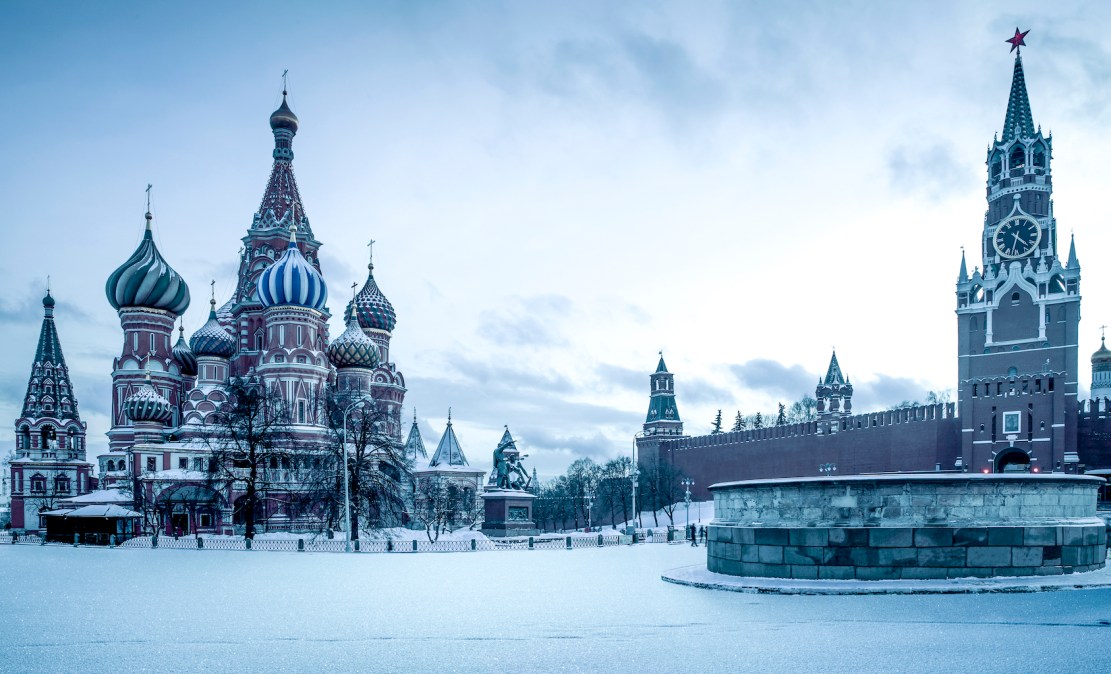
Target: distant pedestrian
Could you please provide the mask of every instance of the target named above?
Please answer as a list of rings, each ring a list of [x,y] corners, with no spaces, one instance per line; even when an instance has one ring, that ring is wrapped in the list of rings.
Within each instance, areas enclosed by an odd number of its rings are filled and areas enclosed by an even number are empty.
[[[697,526],[693,523],[690,527],[690,536],[691,544],[694,548],[698,546],[697,535]]]

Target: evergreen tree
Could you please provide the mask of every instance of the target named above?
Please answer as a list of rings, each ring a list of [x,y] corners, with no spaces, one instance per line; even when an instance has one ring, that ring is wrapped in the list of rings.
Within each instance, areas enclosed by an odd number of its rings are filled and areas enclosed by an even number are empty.
[[[762,415],[760,412],[757,412],[753,420],[753,429],[760,429],[764,427],[764,423]]]
[[[740,432],[745,430],[746,424],[745,420],[743,416],[738,409],[735,419],[731,432]]]
[[[722,413],[721,409],[719,409],[713,422],[711,434],[718,434],[722,433]]]
[[[786,409],[784,404],[781,401],[778,405],[778,411],[776,421],[776,425],[779,426],[785,425],[787,423],[786,418]]]

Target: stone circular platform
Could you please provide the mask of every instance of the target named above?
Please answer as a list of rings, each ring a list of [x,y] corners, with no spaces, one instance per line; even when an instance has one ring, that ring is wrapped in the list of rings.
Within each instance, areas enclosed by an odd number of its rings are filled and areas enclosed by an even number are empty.
[[[741,577],[710,572],[702,564],[668,570],[660,577],[665,582],[704,589],[752,594],[813,595],[934,594],[1026,593],[1111,588],[1111,568],[1107,567],[1090,573],[1044,576],[982,578],[963,578],[947,580],[901,580],[879,581],[851,580],[817,580]]]
[[[1059,575],[1099,570],[1106,564],[1107,526],[1096,515],[1096,495],[1101,478],[1056,474],[911,474],[895,475],[757,480],[712,485],[716,518],[709,526],[707,570],[731,576],[818,580],[933,580],[978,577]]]

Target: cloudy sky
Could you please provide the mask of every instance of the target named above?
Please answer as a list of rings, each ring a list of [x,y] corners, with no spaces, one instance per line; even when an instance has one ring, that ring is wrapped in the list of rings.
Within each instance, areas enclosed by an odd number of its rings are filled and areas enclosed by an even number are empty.
[[[766,413],[811,391],[834,346],[856,388],[856,410],[872,410],[956,386],[954,285],[962,246],[977,252],[984,214],[985,148],[1002,125],[1013,62],[1004,41],[1017,25],[1030,30],[1024,61],[1035,121],[1054,132],[1055,209],[1062,239],[1074,230],[1083,271],[1082,391],[1091,379],[1086,356],[1098,347],[1099,325],[1111,321],[1111,270],[1100,258],[1111,246],[1105,194],[1111,174],[1111,54],[1103,32],[1111,17],[1108,3],[873,3],[441,2],[311,3],[13,3],[0,8],[0,198],[6,254],[1,260],[0,418],[16,418],[37,336],[45,277],[52,274],[58,325],[94,453],[106,447],[111,360],[122,342],[117,319],[103,295],[104,279],[132,252],[141,235],[145,185],[153,182],[156,241],[167,259],[189,281],[195,298],[184,320],[188,332],[203,324],[210,278],[222,302],[232,290],[239,243],[257,209],[271,163],[268,115],[280,101],[280,72],[290,69],[291,104],[302,124],[294,145],[298,180],[334,299],[365,276],[366,241],[375,238],[376,279],[399,313],[391,354],[405,375],[428,445],[438,440],[450,405],[465,452],[481,466],[507,423],[544,476],[555,474],[580,455],[602,460],[628,451],[647,409],[648,379],[661,348],[673,373],[687,432],[706,433],[716,410]]]

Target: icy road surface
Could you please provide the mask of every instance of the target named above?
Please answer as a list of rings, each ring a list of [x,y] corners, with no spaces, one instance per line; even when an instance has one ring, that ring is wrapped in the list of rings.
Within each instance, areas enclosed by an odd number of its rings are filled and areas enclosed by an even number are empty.
[[[602,549],[421,554],[364,554],[108,549],[0,545],[0,571],[6,580],[0,598],[0,671],[306,671],[442,671],[769,672],[1107,672],[1111,632],[1111,589],[1010,595],[844,596],[767,596],[703,590],[661,582],[662,571],[704,559],[704,547],[656,544]]]

